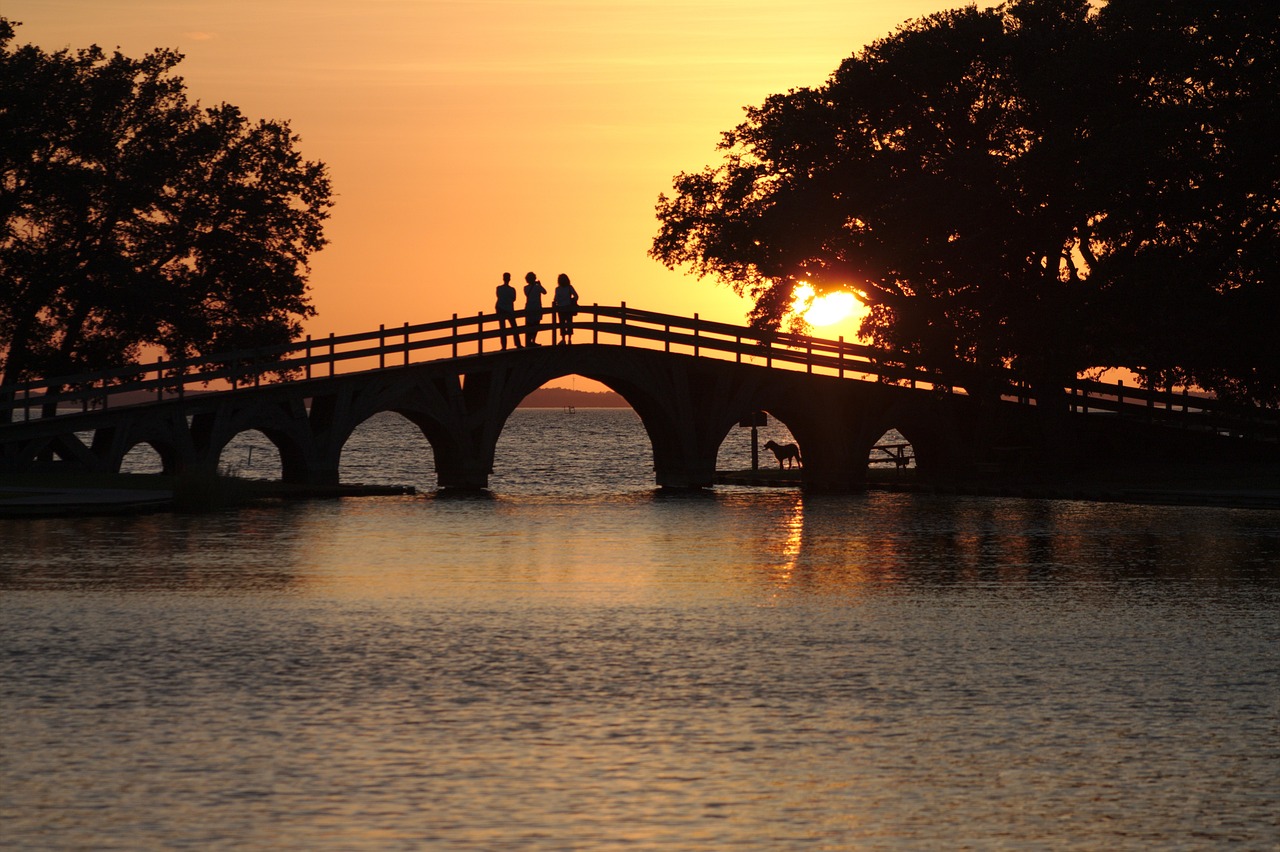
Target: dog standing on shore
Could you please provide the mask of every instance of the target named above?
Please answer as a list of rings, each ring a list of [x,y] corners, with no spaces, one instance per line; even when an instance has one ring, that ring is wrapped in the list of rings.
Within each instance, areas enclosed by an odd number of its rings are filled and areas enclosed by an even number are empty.
[[[793,463],[797,466],[803,467],[800,451],[798,447],[795,443],[781,444],[781,445],[772,440],[765,442],[765,448],[773,452],[779,464],[779,469],[782,469],[784,461],[789,469]]]

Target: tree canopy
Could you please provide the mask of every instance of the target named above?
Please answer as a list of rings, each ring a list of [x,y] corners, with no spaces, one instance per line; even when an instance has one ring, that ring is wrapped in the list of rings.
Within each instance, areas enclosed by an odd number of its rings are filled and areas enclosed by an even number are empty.
[[[871,307],[860,332],[877,345],[912,352],[980,383],[996,367],[1013,367],[1049,388],[1095,368],[1128,367],[1152,384],[1192,384],[1231,398],[1273,404],[1280,400],[1280,285],[1278,52],[1280,9],[1268,0],[1113,0],[1099,7],[1084,0],[1015,0],[993,9],[962,8],[917,20],[846,59],[824,85],[771,96],[721,141],[722,163],[675,177],[674,194],[659,196],[654,258],[728,284],[754,299],[753,323],[773,328],[786,319],[796,285],[809,282],[818,293],[847,289]]]
[[[182,56],[160,48],[137,60],[93,47],[49,53],[31,45],[14,46],[15,24],[0,17],[0,359],[0,385],[36,375],[55,375],[134,363],[144,347],[157,347],[169,357],[194,357],[220,350],[288,342],[301,332],[301,320],[314,313],[307,294],[308,258],[326,243],[321,230],[331,203],[331,185],[323,163],[305,161],[295,148],[298,140],[284,121],[251,121],[232,105],[203,108],[187,98],[184,80],[173,72]]]

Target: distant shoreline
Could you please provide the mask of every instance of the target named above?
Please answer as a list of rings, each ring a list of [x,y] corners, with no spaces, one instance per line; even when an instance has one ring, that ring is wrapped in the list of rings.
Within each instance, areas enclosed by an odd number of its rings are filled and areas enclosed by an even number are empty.
[[[532,391],[517,407],[522,408],[630,408],[629,403],[620,395],[612,391],[581,391],[567,388],[543,387]],[[146,403],[155,401],[154,395],[147,391],[123,392],[112,399],[118,404],[133,404]],[[195,395],[209,391],[187,391],[188,395]]]
[[[621,395],[611,391],[596,392],[575,390],[562,388],[551,388],[543,387],[533,391],[519,404],[518,408],[627,408],[631,407]]]

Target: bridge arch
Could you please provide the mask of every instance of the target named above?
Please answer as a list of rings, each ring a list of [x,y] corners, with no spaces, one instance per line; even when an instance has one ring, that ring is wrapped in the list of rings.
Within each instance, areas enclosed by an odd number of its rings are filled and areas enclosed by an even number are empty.
[[[191,439],[187,418],[177,411],[156,412],[136,411],[128,412],[118,420],[101,425],[94,429],[88,452],[82,455],[94,460],[95,469],[113,473],[120,472],[126,456],[137,447],[147,445],[160,457],[162,474],[172,475],[196,465],[196,452]]]
[[[436,451],[421,424],[415,418],[395,409],[385,409],[374,413],[356,425],[344,439],[340,449],[340,481],[369,483],[383,481],[378,484],[416,484],[421,477],[434,473]],[[372,460],[377,447],[370,443],[383,430],[398,431],[412,448],[410,455],[394,460],[380,459],[377,472],[361,466],[363,456]],[[380,425],[375,425],[373,421],[380,421]],[[394,481],[385,481],[394,476]]]
[[[157,472],[168,475],[174,474],[177,468],[177,450],[171,443],[155,439],[136,441],[122,453],[118,471],[128,467],[130,472],[149,473]],[[158,463],[159,471],[149,470],[152,458]]]
[[[737,465],[740,469],[745,460],[744,455],[749,429],[741,425],[755,412],[763,412],[767,419],[766,424],[758,428],[758,437],[759,463],[761,468],[769,468],[777,465],[775,458],[764,446],[770,438],[780,444],[793,443],[800,444],[784,415],[767,408],[751,408],[740,416],[727,430],[717,450],[717,467],[727,469],[727,466]],[[802,469],[797,469],[796,474],[802,473]],[[801,452],[803,458],[803,446]]]
[[[250,431],[260,432],[275,448],[279,454],[282,480],[289,482],[311,482],[315,462],[314,441],[304,416],[303,402],[300,398],[274,399],[265,395],[246,397],[237,405],[198,414],[192,419],[191,428],[192,439],[197,451],[200,466],[210,473],[217,472],[225,449],[240,434]]]
[[[911,430],[904,431],[896,425],[888,428],[875,439],[868,453],[868,468],[871,469],[874,464],[893,464],[897,470],[914,466],[918,467],[916,445],[908,434]]]
[[[976,448],[988,443],[979,425],[981,419],[972,415],[973,399],[952,394],[926,393],[889,385],[881,385],[882,404],[869,407],[868,431],[864,433],[858,450],[865,460],[881,436],[890,430],[896,430],[911,446],[917,470],[926,475],[944,477],[954,474],[966,466],[972,459]]]
[[[802,481],[805,485],[820,488],[843,488],[860,483],[865,476],[865,454],[858,465],[852,448],[860,433],[859,425],[865,416],[864,407],[843,397],[836,385],[827,393],[818,393],[795,382],[795,377],[764,371],[738,388],[737,399],[725,409],[726,417],[718,424],[723,438],[743,418],[755,411],[763,411],[780,423],[790,432],[803,457]]]
[[[247,426],[223,437],[216,448],[212,446],[210,459],[217,472],[229,472],[241,476],[249,476],[255,467],[262,468],[265,462],[261,457],[253,459],[254,435],[260,435],[277,455],[280,469],[280,478],[285,481],[302,478],[300,474],[308,468],[306,454],[287,431],[269,427]],[[242,459],[232,458],[228,452],[238,444],[248,449],[248,454]],[[265,466],[275,468],[275,459],[266,462]]]
[[[305,420],[312,443],[309,463],[300,480],[320,484],[338,483],[343,450],[357,428],[379,413],[394,413],[412,423],[425,438],[431,450],[438,484],[445,487],[459,485],[468,487],[484,478],[483,462],[474,448],[474,432],[484,427],[469,416],[462,395],[463,385],[460,374],[417,367],[408,367],[362,376],[350,376],[324,384],[323,393],[312,395]]]
[[[557,357],[546,358],[524,368],[518,366],[497,377],[486,377],[490,384],[486,389],[493,406],[490,419],[494,428],[486,437],[487,469],[492,473],[498,441],[512,414],[529,395],[552,381],[576,375],[603,385],[620,396],[639,418],[649,441],[653,465],[661,484],[679,484],[662,482],[663,471],[678,480],[680,463],[682,444],[667,409],[668,400],[662,399],[660,393],[620,359],[607,357],[609,352],[595,353],[606,357],[583,357],[587,346],[576,345],[562,349]],[[475,387],[478,383],[468,381],[468,387]]]

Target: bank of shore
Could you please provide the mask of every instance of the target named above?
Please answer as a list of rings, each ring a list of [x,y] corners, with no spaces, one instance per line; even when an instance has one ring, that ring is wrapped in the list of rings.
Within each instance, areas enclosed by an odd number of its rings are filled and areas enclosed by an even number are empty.
[[[0,475],[0,517],[35,517],[130,513],[164,510],[202,510],[276,500],[329,498],[415,493],[411,486],[374,486],[355,484],[327,486],[305,486],[232,477],[176,477],[153,474],[42,473]]]

